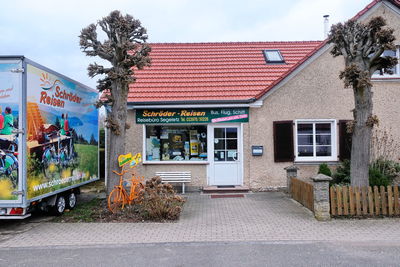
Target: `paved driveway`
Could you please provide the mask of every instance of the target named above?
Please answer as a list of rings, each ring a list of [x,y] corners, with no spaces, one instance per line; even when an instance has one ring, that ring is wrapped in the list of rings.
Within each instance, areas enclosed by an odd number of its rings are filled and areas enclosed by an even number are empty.
[[[400,238],[400,219],[334,220],[327,222],[317,222],[310,211],[278,192],[248,194],[243,198],[230,198],[212,199],[208,196],[197,194],[187,194],[188,199],[180,220],[173,223],[58,223],[44,222],[31,225],[29,229],[13,235],[8,239],[0,242],[0,247],[64,246],[77,245],[90,245],[113,244],[180,242],[223,241],[283,241],[287,240],[312,241],[372,241],[376,240],[392,242],[398,242]]]

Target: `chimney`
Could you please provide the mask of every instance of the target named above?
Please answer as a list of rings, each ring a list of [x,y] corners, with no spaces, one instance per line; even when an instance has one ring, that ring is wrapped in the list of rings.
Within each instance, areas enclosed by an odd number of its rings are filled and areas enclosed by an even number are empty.
[[[324,20],[324,38],[325,40],[328,36],[329,30],[329,15],[325,15],[323,16]]]

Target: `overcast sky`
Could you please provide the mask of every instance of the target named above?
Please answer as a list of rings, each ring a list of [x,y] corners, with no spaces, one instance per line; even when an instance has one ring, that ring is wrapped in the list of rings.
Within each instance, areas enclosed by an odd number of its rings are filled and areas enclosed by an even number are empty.
[[[329,14],[331,23],[348,20],[367,5],[371,0],[253,0],[108,0],[14,0],[12,1],[2,1],[0,12],[0,55],[23,55],[39,63],[92,87],[96,86],[96,78],[92,79],[88,78],[86,69],[88,64],[95,59],[85,57],[80,50],[78,37],[80,30],[116,9],[132,15],[141,22],[147,28],[150,42],[210,42],[233,41],[276,41],[299,40],[323,40],[323,15]]]

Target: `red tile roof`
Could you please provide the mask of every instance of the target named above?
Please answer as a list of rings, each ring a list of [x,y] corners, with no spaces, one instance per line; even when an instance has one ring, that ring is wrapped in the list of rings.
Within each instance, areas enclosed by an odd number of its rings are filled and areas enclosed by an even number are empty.
[[[322,47],[326,44],[326,41],[301,41],[299,42],[243,42],[221,43],[157,43],[151,44],[152,50],[151,54],[152,66],[144,69],[135,71],[136,82],[130,85],[129,89],[128,102],[133,103],[201,102],[216,101],[249,102],[259,98],[280,82]],[[263,53],[264,49],[278,49],[285,59],[285,64],[266,64]],[[358,19],[373,7],[384,0],[374,0],[351,19]],[[394,5],[400,8],[400,0],[388,0]]]
[[[319,41],[302,41],[300,42],[243,42],[221,43],[158,43],[150,44],[152,48],[151,56],[152,60],[152,66],[135,72],[136,82],[130,85],[128,101],[132,103],[153,102],[187,101],[191,102],[214,101],[244,101],[253,99],[263,94],[280,79],[286,76],[296,67],[315,52],[323,42]],[[285,60],[285,64],[266,64],[263,53],[264,49],[279,49]]]

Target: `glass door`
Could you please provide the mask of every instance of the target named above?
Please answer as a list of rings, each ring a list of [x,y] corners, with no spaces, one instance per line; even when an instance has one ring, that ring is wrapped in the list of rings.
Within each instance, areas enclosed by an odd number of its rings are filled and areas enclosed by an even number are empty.
[[[210,165],[210,185],[241,185],[241,164],[242,164],[240,148],[240,126],[234,126],[225,127],[221,126],[213,126],[212,132],[212,152],[213,156]]]
[[[228,162],[237,161],[239,156],[238,151],[238,128],[233,127],[231,128],[214,128],[214,161],[223,162]]]

